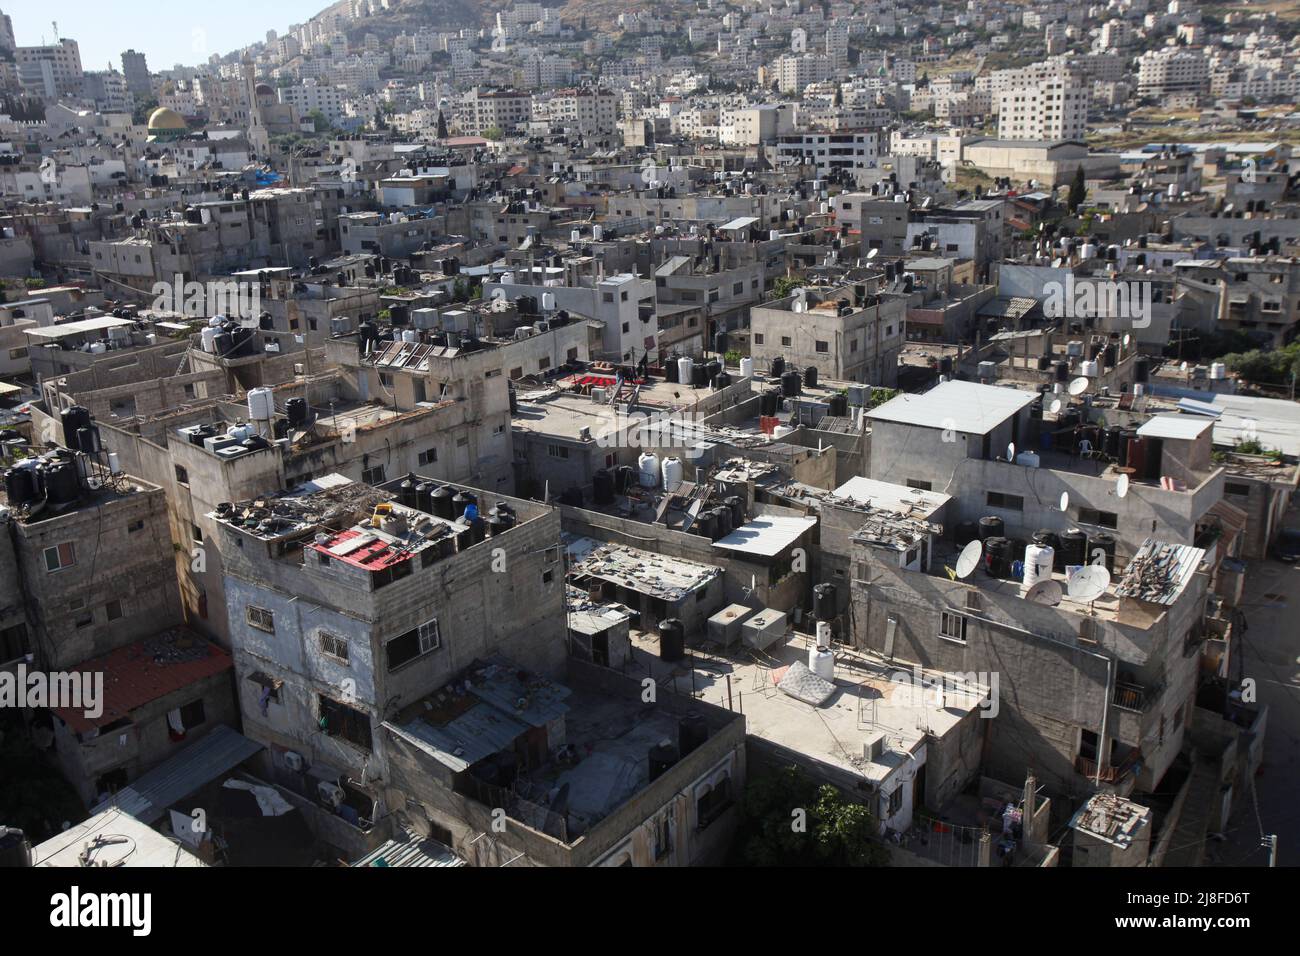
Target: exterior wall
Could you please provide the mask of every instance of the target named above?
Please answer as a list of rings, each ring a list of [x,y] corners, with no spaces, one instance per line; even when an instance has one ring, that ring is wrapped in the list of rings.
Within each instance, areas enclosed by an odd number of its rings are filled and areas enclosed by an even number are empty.
[[[897,360],[904,343],[905,300],[893,297],[881,299],[878,305],[860,308],[845,316],[837,315],[834,309],[827,310],[810,306],[805,312],[795,314],[790,307],[791,297],[751,311],[751,355],[760,367],[768,366],[778,355],[801,370],[810,365],[816,366],[821,377],[836,381],[866,382],[883,387],[893,387],[897,382]]]

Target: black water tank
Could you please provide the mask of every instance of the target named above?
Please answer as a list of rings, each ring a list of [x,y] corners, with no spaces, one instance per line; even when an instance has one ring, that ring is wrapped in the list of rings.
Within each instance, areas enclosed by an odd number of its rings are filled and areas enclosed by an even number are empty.
[[[952,356],[944,356],[940,358],[939,367],[939,371],[941,375],[951,378],[954,364]]]
[[[740,496],[733,495],[725,498],[723,503],[731,510],[732,516],[732,524],[733,528],[738,528],[744,525],[746,520],[744,501]]]
[[[4,476],[4,485],[8,503],[13,507],[18,508],[30,502],[39,500],[41,496],[38,474],[35,468],[16,468],[7,469]]]
[[[0,868],[21,867],[33,867],[33,854],[31,844],[27,839],[23,830],[14,827],[0,826]]]
[[[1042,354],[1038,360],[1038,369],[1041,371],[1046,371],[1052,368],[1053,364],[1053,356],[1049,354]]]
[[[480,516],[475,516],[469,523],[472,544],[477,544],[484,540],[487,530],[487,522]]]
[[[956,543],[962,547],[974,540],[980,540],[979,529],[978,525],[974,522],[960,522],[956,527],[955,534]]]
[[[678,749],[669,741],[664,741],[649,750],[649,780],[653,781],[668,771],[679,759]]]
[[[97,427],[91,425],[77,430],[76,437],[76,444],[74,448],[88,455],[97,455],[101,450],[100,435]]]
[[[413,508],[417,507],[417,502],[416,487],[419,482],[413,472],[408,474],[399,485],[398,492],[398,499],[401,504],[409,508]]]
[[[1005,526],[1002,518],[995,516],[986,516],[979,519],[978,524],[978,535],[980,540],[987,542],[988,538],[1004,536]]]
[[[443,519],[452,520],[456,516],[454,508],[454,489],[444,484],[433,491],[431,497],[432,514]]]
[[[1100,449],[1105,456],[1112,460],[1119,460],[1121,456],[1120,447],[1122,429],[1117,426],[1106,426],[1101,430]]]
[[[727,351],[728,339],[726,330],[718,330],[714,336],[714,352],[720,355],[724,355]]]
[[[794,369],[782,374],[780,378],[782,389],[782,393],[784,397],[791,397],[800,395],[802,390],[800,374]]]
[[[78,500],[81,493],[80,482],[76,464],[67,460],[47,463],[43,468],[46,497],[53,504],[61,504]]]
[[[1144,474],[1136,476],[1149,481],[1159,481],[1162,476],[1163,439],[1149,437],[1146,441]]]
[[[613,475],[607,469],[598,469],[593,476],[593,500],[596,505],[607,505],[613,502],[615,496]]]
[[[826,582],[816,585],[813,590],[814,598],[813,614],[820,621],[832,621],[837,615],[837,587],[832,583]]]
[[[708,740],[708,724],[703,715],[697,712],[692,712],[682,716],[678,722],[678,748],[682,757],[686,756]]]
[[[1064,531],[1060,536],[1060,552],[1062,569],[1071,566],[1079,566],[1087,564],[1088,544],[1088,538],[1086,532],[1077,528]]]
[[[1134,361],[1134,379],[1135,383],[1147,383],[1149,378],[1150,363],[1148,358],[1144,356],[1138,356]]]
[[[691,533],[705,537],[711,540],[717,540],[716,528],[717,522],[712,510],[702,511],[690,528]]]
[[[389,315],[391,324],[396,327],[401,327],[407,325],[409,320],[409,306],[402,304],[394,304],[389,307]]]
[[[712,386],[715,391],[720,391],[728,387],[731,383],[731,376],[725,371],[721,371],[713,377]]]
[[[692,375],[691,383],[692,387],[706,387],[709,381],[709,367],[707,363],[697,360],[692,365],[691,371]]]
[[[668,618],[660,621],[658,626],[659,638],[659,655],[661,660],[668,661],[676,661],[685,656],[685,637],[684,624],[680,619]]]
[[[817,366],[810,365],[805,368],[803,382],[806,387],[813,388],[817,386],[818,376]]]
[[[493,514],[487,518],[486,522],[487,536],[494,537],[504,533],[511,527],[511,523],[508,518],[504,517],[499,514]]]
[[[1062,383],[1069,381],[1070,374],[1069,363],[1066,361],[1057,361],[1055,364],[1055,380]]]
[[[1096,552],[1100,549],[1105,566],[1109,572],[1114,572],[1114,565],[1117,541],[1114,535],[1105,532],[1101,532],[1093,536],[1089,543],[1089,549],[1088,560],[1090,564],[1095,563],[1097,556]]]
[[[1007,538],[998,536],[985,539],[984,544],[984,558],[985,570],[988,575],[997,578],[1004,578],[1009,577],[1012,557],[1012,544]]]
[[[458,491],[452,499],[453,513],[453,518],[460,518],[464,513],[468,505],[473,504],[477,504],[477,499],[472,493],[465,491]]]
[[[664,366],[664,370],[666,382],[674,384],[679,383],[679,374],[678,357],[672,354],[668,359]]]
[[[779,388],[765,390],[760,397],[760,414],[766,417],[772,417],[777,415],[780,409],[782,398],[782,390]]]
[[[432,493],[435,487],[432,482],[424,481],[420,481],[416,487],[416,508],[422,512],[428,514],[432,513]]]
[[[285,406],[286,416],[291,427],[298,428],[306,424],[308,408],[305,399],[297,397],[287,399]]]
[[[64,446],[70,449],[78,450],[77,435],[79,430],[90,426],[92,421],[91,415],[88,409],[79,405],[74,405],[62,411],[60,416],[62,425],[63,442]]]
[[[780,379],[784,372],[785,368],[785,362],[784,358],[780,356],[776,356],[771,360],[770,373],[771,377]]]

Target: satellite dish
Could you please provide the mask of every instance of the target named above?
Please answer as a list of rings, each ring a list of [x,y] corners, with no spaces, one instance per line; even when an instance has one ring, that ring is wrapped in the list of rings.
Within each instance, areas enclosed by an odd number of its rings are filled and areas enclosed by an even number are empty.
[[[1047,408],[1048,412],[1054,414],[1059,414],[1062,408],[1062,403],[1060,399],[1055,397],[1050,400]]]
[[[1086,603],[1094,601],[1103,594],[1110,585],[1111,577],[1109,572],[1104,565],[1087,565],[1075,572],[1068,580],[1068,592],[1071,599],[1081,603]]]
[[[969,576],[979,565],[983,554],[983,545],[981,541],[975,540],[968,543],[963,549],[958,559],[956,567],[956,573],[958,577],[963,579]]]
[[[1059,509],[1062,513],[1068,511],[1069,501],[1069,492],[1062,492],[1059,501]]]
[[[1057,581],[1048,579],[1040,581],[1033,585],[1025,595],[1025,600],[1038,604],[1049,606],[1058,606],[1064,597],[1061,585]]]
[[[1081,376],[1071,381],[1068,387],[1068,391],[1071,396],[1078,396],[1086,392],[1090,384],[1088,377]]]
[[[1131,340],[1131,334],[1126,333],[1123,338],[1123,346],[1126,348],[1130,346]]]
[[[1120,498],[1126,497],[1129,489],[1129,475],[1123,473],[1118,476],[1116,487],[1116,495]]]
[[[1014,461],[1015,459],[1016,448],[1014,443],[1009,443],[1007,450],[1007,461]]]
[[[866,258],[869,260],[876,258],[879,253],[879,247],[875,247],[870,249],[867,254]]]

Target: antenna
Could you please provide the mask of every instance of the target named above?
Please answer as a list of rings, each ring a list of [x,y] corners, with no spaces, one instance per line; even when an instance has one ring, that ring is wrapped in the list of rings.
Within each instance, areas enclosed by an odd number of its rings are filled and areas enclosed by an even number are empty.
[[[963,549],[956,564],[956,574],[958,578],[965,579],[972,573],[979,564],[983,555],[983,543],[978,540],[970,541]]]
[[[1061,586],[1057,581],[1048,579],[1040,581],[1033,585],[1024,596],[1027,601],[1038,604],[1049,606],[1055,606],[1059,605],[1064,596]]]

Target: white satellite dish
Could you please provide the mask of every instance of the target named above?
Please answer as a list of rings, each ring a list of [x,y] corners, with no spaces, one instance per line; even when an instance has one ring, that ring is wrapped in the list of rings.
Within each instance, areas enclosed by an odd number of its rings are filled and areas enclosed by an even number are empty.
[[[1071,381],[1068,387],[1068,391],[1071,396],[1078,396],[1083,394],[1089,388],[1090,382],[1087,377],[1080,376]]]
[[[1130,346],[1131,340],[1131,334],[1126,333],[1123,338],[1123,346],[1126,348]]]
[[[978,540],[973,540],[964,547],[957,561],[956,570],[957,577],[963,579],[967,577],[979,566],[983,553],[983,543]]]
[[[1007,450],[1007,461],[1014,461],[1015,459],[1016,448],[1014,443],[1009,443]]]
[[[1064,596],[1061,585],[1057,581],[1048,579],[1040,581],[1033,585],[1025,595],[1025,600],[1038,604],[1053,606],[1059,605]]]
[[[1081,603],[1089,603],[1096,600],[1104,593],[1111,583],[1111,577],[1109,571],[1102,565],[1087,565],[1072,574],[1068,580],[1068,592],[1071,599]]]
[[[1062,401],[1058,398],[1052,398],[1048,404],[1047,411],[1052,414],[1059,414],[1062,408]]]
[[[1067,512],[1069,504],[1069,492],[1062,492],[1059,501],[1059,510],[1062,512]]]
[[[870,249],[867,254],[866,258],[869,260],[876,258],[880,251],[879,247],[875,247]]]
[[[1126,497],[1129,489],[1129,475],[1123,473],[1118,476],[1116,487],[1116,495],[1120,498]]]

